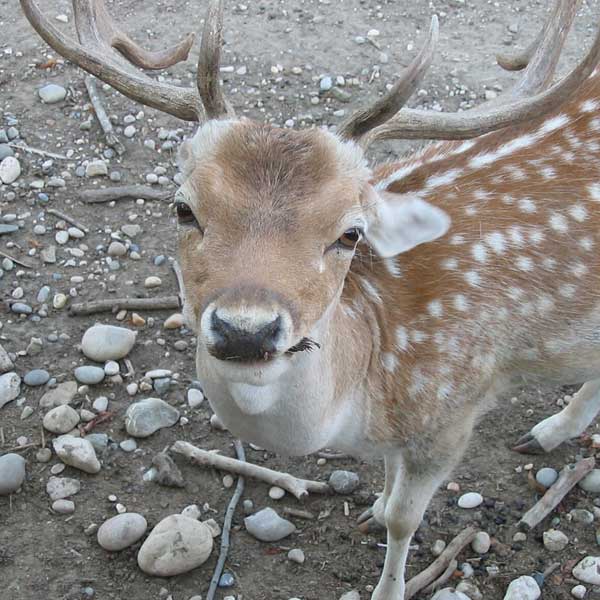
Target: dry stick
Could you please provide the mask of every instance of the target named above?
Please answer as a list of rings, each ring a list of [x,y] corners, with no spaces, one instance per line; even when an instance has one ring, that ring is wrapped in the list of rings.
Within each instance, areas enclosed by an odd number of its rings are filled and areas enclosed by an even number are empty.
[[[34,268],[33,266],[23,262],[8,254],[2,251],[0,251],[0,256],[2,256],[9,259],[17,264],[26,268],[32,269]]]
[[[415,596],[421,590],[444,574],[448,566],[465,547],[472,542],[477,532],[475,527],[469,526],[454,538],[438,558],[425,569],[407,582],[404,600],[409,600]]]
[[[124,199],[137,199],[166,201],[172,198],[174,192],[156,189],[148,186],[138,185],[131,185],[127,186],[116,186],[108,188],[85,190],[80,192],[80,199],[86,203],[101,203]]]
[[[88,315],[103,312],[119,311],[123,309],[128,310],[157,310],[178,309],[180,305],[178,296],[164,296],[166,297],[148,298],[118,298],[101,300],[83,303],[79,303],[71,305],[70,310],[70,314],[75,315]]]
[[[425,588],[421,591],[425,594],[428,595],[436,591],[444,585],[452,576],[456,570],[458,566],[458,562],[456,559],[452,559],[445,570],[440,577],[439,577]]]
[[[69,160],[67,156],[43,150],[22,144],[13,143],[9,143],[8,146],[27,152],[39,155],[62,160]]]
[[[578,461],[578,463],[566,465],[562,470],[558,479],[547,491],[542,497],[521,519],[518,524],[519,528],[526,531],[531,529],[540,523],[562,500],[571,489],[586,475],[595,467],[595,457],[589,457]]]
[[[27,449],[32,447],[36,447],[40,445],[40,444],[36,442],[26,444],[22,445],[13,447],[2,451],[4,454],[18,451]]]
[[[304,510],[291,507],[283,507],[282,513],[286,515],[303,519],[308,520],[313,520],[316,518],[314,514],[309,511]]]
[[[87,75],[84,80],[86,88],[94,109],[97,118],[104,133],[106,139],[106,143],[116,151],[120,155],[125,154],[125,148],[118,138],[115,132],[108,116],[101,101],[96,84],[96,78],[91,75]]]
[[[298,499],[302,499],[310,493],[330,494],[332,490],[327,483],[301,479],[295,477],[289,474],[276,471],[257,465],[240,461],[198,448],[185,441],[176,441],[171,448],[171,451],[185,456],[199,464],[261,480],[271,485],[278,486],[286,490]]]
[[[240,498],[243,492],[245,482],[243,476],[239,476],[234,494],[233,494],[226,511],[222,532],[220,553],[211,581],[206,600],[213,600],[215,595],[227,556],[230,545],[229,541],[233,515]],[[235,440],[234,443],[237,457],[239,461],[245,462],[245,454],[241,440]]]
[[[89,229],[84,225],[78,221],[66,214],[56,209],[52,208],[46,209],[46,213],[53,215],[71,224],[80,229],[86,233],[89,233]]]

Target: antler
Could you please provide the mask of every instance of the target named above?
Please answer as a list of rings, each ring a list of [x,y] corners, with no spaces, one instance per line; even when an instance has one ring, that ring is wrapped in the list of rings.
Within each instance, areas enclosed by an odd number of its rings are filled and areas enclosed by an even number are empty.
[[[361,111],[351,117],[341,128],[342,136],[358,141],[365,148],[377,139],[469,139],[505,127],[542,116],[561,105],[591,73],[600,59],[600,31],[596,36],[592,47],[581,63],[559,82],[548,89],[567,33],[575,14],[579,0],[557,0],[553,11],[541,33],[525,54],[520,57],[520,63],[527,66],[520,81],[510,92],[499,99],[461,113],[441,113],[411,109],[393,110],[392,105],[401,94],[395,92],[397,86],[373,106],[387,103],[389,110],[380,109],[380,114],[389,115],[386,122],[370,128],[359,128],[354,124],[362,121],[362,114],[368,111]],[[411,70],[419,58],[407,70]],[[403,92],[403,103],[407,100]],[[429,65],[423,62],[424,69]]]
[[[197,75],[197,89],[185,88],[159,82],[132,67],[131,63],[144,69],[162,69],[187,59],[191,47],[194,41],[194,34],[187,34],[183,41],[169,49],[157,52],[145,51],[115,25],[108,13],[103,0],[73,0],[74,16],[79,43],[64,36],[42,13],[34,0],[20,0],[22,9],[30,23],[41,37],[57,52],[83,69],[99,78],[133,100],[188,121],[203,121],[206,117],[217,118],[233,112],[223,97],[219,81],[219,61],[222,38],[222,0],[211,0],[203,32]]]

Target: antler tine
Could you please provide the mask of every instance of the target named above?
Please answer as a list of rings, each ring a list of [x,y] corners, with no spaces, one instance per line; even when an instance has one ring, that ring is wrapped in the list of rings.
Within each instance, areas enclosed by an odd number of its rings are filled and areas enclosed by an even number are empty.
[[[223,14],[223,0],[214,0],[209,6],[204,26],[197,72],[197,86],[208,118],[218,118],[233,115],[233,110],[223,96],[219,76],[220,54],[222,42]]]
[[[523,52],[512,56],[502,55],[497,55],[497,61],[500,66],[508,70],[516,70],[525,69],[523,76],[505,97],[512,98],[524,97],[542,91],[550,86],[563,47],[581,0],[556,0],[544,26],[533,42]],[[500,97],[504,99],[505,95]]]
[[[166,68],[187,59],[190,50],[195,38],[193,33],[187,34],[183,41],[171,48],[156,52],[147,51],[134,42],[127,34],[117,27],[107,10],[103,0],[73,0],[74,16],[79,40],[82,45],[100,48],[106,51],[110,48],[116,49],[132,63],[141,68],[156,70]]]
[[[555,109],[568,99],[581,83],[587,79],[600,59],[600,29],[585,59],[565,77],[549,89],[528,98],[519,99],[510,105],[490,106],[486,110],[447,114],[424,111],[404,109],[386,123],[374,129],[361,141],[364,147],[376,140],[385,139],[469,139],[505,127],[515,125],[521,122],[540,117]]]
[[[338,129],[338,135],[346,139],[359,140],[372,129],[384,123],[400,111],[423,79],[432,62],[439,35],[439,25],[437,16],[433,15],[428,36],[421,50],[390,91],[372,105],[351,115]]]
[[[207,115],[212,118],[224,113],[232,113],[222,94],[218,80],[222,22],[222,0],[210,0],[209,10],[204,31],[209,39],[203,41],[198,71],[198,89],[180,87],[164,83],[160,83],[134,68],[125,58],[135,65],[143,68],[160,69],[186,59],[194,39],[193,34],[188,34],[184,40],[172,48],[158,52],[148,52],[134,42],[114,24],[107,12],[103,0],[73,0],[74,11],[79,43],[65,36],[45,17],[34,0],[20,0],[23,12],[36,31],[55,51],[133,100],[188,121],[203,121]],[[204,74],[211,80],[207,84],[201,80]],[[118,50],[121,54],[114,53],[112,48]],[[205,111],[203,100],[207,103]]]

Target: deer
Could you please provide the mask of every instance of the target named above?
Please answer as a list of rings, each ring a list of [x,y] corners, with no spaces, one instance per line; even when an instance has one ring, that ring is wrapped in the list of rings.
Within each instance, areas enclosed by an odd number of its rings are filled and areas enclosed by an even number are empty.
[[[565,77],[554,83],[556,65],[579,4],[577,0],[556,1],[538,35],[524,52],[498,58],[501,68],[523,71],[516,85],[495,99],[464,112],[441,113],[404,107],[432,63],[440,26],[435,16],[420,51],[389,90],[333,130],[282,128],[237,116],[225,98],[219,74],[223,21],[223,1],[210,0],[202,35],[195,90],[158,82],[139,69],[160,69],[186,59],[194,40],[191,34],[175,47],[156,53],[143,50],[115,25],[101,0],[73,0],[78,42],[63,35],[43,14],[33,0],[20,0],[23,11],[39,35],[58,53],[132,99],[185,120],[200,123],[194,135],[181,144],[178,160],[184,181],[174,197],[185,320],[197,335],[196,369],[213,411],[234,435],[276,452],[302,456],[326,447],[357,455],[383,456],[386,477],[383,493],[361,520],[383,523],[387,531],[387,550],[381,577],[371,597],[375,600],[403,600],[409,544],[434,493],[460,460],[477,420],[516,385],[527,382],[582,385],[566,408],[537,424],[516,443],[517,452],[548,452],[585,431],[600,409],[600,302],[597,298],[600,201],[600,37],[599,33],[585,56]],[[365,152],[374,142],[386,139],[432,139],[423,149],[393,161],[371,166]]]

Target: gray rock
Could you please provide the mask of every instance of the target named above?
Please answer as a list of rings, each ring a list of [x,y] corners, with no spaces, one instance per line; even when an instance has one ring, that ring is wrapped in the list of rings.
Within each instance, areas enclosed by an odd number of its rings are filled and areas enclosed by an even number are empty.
[[[3,374],[13,369],[14,365],[8,354],[4,348],[0,344],[0,374]]]
[[[52,505],[52,509],[55,513],[62,514],[72,514],[75,509],[75,505],[73,501],[65,499],[59,499],[54,501]]]
[[[351,591],[344,593],[340,598],[340,600],[361,600],[360,593],[356,590],[351,590]]]
[[[166,486],[183,488],[185,485],[181,472],[171,457],[163,451],[154,456],[151,464],[156,468],[157,472],[155,477],[155,481],[160,484]]]
[[[137,559],[140,569],[151,576],[167,577],[187,572],[203,564],[210,556],[213,546],[213,538],[209,527],[199,521],[178,514],[168,516],[157,524],[143,544],[139,551]]]
[[[600,557],[592,556],[586,556],[573,568],[572,573],[575,578],[580,581],[597,586],[600,585]]]
[[[471,544],[473,551],[477,554],[481,555],[485,554],[490,550],[491,542],[490,535],[486,532],[480,530],[475,536]]]
[[[17,231],[18,231],[19,227],[17,225],[0,223],[0,235],[13,233]]]
[[[100,472],[101,466],[96,456],[94,448],[90,442],[86,439],[68,435],[62,435],[52,441],[54,450],[58,456],[65,464],[81,470],[88,473],[94,474]]]
[[[99,396],[99,397],[95,399],[92,406],[95,411],[99,412],[103,412],[107,410],[108,408],[108,398],[104,396]]]
[[[4,143],[0,143],[0,162],[5,159],[5,158],[14,156],[14,152],[10,146],[8,144]]]
[[[105,452],[108,446],[109,439],[107,434],[101,433],[91,433],[86,435],[85,439],[89,441],[95,449],[96,453],[101,454]]]
[[[265,508],[244,519],[244,523],[247,531],[254,537],[261,541],[270,542],[278,541],[292,534],[296,529],[293,523],[280,517],[277,512],[270,508]]]
[[[63,405],[70,404],[77,394],[78,387],[76,381],[68,381],[60,384],[55,388],[48,391],[40,398],[39,404],[40,408],[50,408]]]
[[[104,369],[102,368],[90,365],[84,365],[86,366],[77,367],[74,371],[75,378],[81,383],[90,385],[100,383],[104,379],[105,375]]]
[[[171,378],[158,378],[153,380],[153,386],[155,391],[159,394],[165,394],[168,392],[171,382]]]
[[[51,83],[44,86],[38,90],[38,94],[40,98],[44,103],[49,104],[56,103],[61,101],[65,99],[67,94],[67,90],[63,87],[56,84]]]
[[[11,311],[16,314],[31,314],[33,311],[32,307],[27,304],[19,302],[17,302],[11,305]]]
[[[600,469],[593,469],[589,474],[580,481],[578,485],[585,491],[594,494],[600,494]]]
[[[305,562],[305,557],[304,552],[300,549],[293,549],[289,551],[287,556],[290,561],[295,563],[302,564]]]
[[[107,325],[97,324],[87,330],[82,338],[81,347],[83,353],[90,359],[99,362],[105,362],[109,360],[117,360],[126,357],[136,342],[137,332],[121,327]]]
[[[504,597],[504,600],[537,600],[541,595],[541,591],[538,584],[534,578],[530,576],[521,576],[511,582]]]
[[[49,286],[43,286],[39,291],[36,298],[36,301],[41,304],[46,303],[48,300],[50,293],[51,290]]]
[[[23,380],[26,385],[34,387],[43,385],[48,382],[50,378],[50,374],[46,370],[40,369],[34,369],[25,374]]]
[[[129,435],[136,437],[147,437],[159,429],[172,426],[179,420],[179,411],[162,400],[157,398],[147,398],[129,406],[126,412],[125,421],[126,429]]]
[[[21,377],[15,372],[9,372],[0,376],[0,408],[15,399],[19,395],[20,391]]]
[[[591,525],[595,519],[594,514],[587,510],[583,509],[572,509],[569,514],[572,516],[573,521],[587,525]]]
[[[111,551],[120,551],[130,546],[138,541],[145,534],[147,527],[147,521],[143,516],[137,513],[122,513],[111,518],[104,522],[97,531],[97,539],[100,546],[106,550]]]
[[[56,263],[56,246],[50,246],[43,249],[39,252],[44,263],[48,264],[52,264]]]
[[[137,448],[137,443],[134,439],[130,438],[125,440],[124,440],[119,443],[119,447],[125,452],[129,453],[135,451]]]
[[[468,580],[463,579],[456,587],[456,591],[464,594],[471,600],[483,600],[483,595],[477,586],[472,582]]]
[[[63,434],[70,431],[79,423],[80,419],[79,414],[70,405],[61,405],[52,409],[44,416],[42,424],[46,430],[56,434]]]
[[[568,544],[569,540],[567,536],[562,532],[554,529],[550,529],[543,533],[543,541],[544,547],[548,550],[552,552],[559,552],[563,550]]]
[[[337,470],[332,472],[329,479],[329,485],[333,488],[336,493],[345,495],[350,494],[358,488],[360,481],[359,476],[354,472],[342,470]]]
[[[333,82],[331,77],[329,76],[325,76],[321,78],[319,86],[321,92],[330,91],[333,86]]]
[[[0,162],[0,182],[6,184],[10,184],[14,182],[20,176],[21,172],[21,167],[19,161],[13,156],[8,156]]]
[[[76,494],[80,491],[80,483],[77,479],[68,478],[50,477],[50,478],[46,486],[46,490],[52,501],[58,500],[72,496]]]
[[[126,224],[121,226],[121,231],[126,235],[131,238],[133,238],[138,235],[141,231],[141,229],[140,225],[134,224]]]
[[[50,449],[46,447],[39,449],[36,455],[36,460],[41,463],[46,463],[50,461],[52,457],[52,453]]]
[[[19,455],[12,453],[0,456],[0,496],[15,493],[21,486],[25,478],[25,466],[26,462],[24,458]]]
[[[457,591],[452,588],[445,588],[440,590],[435,593],[431,600],[470,600],[468,596],[461,592]]]
[[[544,467],[546,468],[539,469],[536,474],[536,481],[548,489],[558,478],[558,473],[554,468]]]
[[[121,257],[127,255],[127,250],[126,246],[122,243],[118,241],[112,241],[108,248],[107,254],[112,257]]]
[[[108,167],[105,161],[97,159],[89,162],[85,170],[85,177],[91,177],[106,176],[108,173]]]

